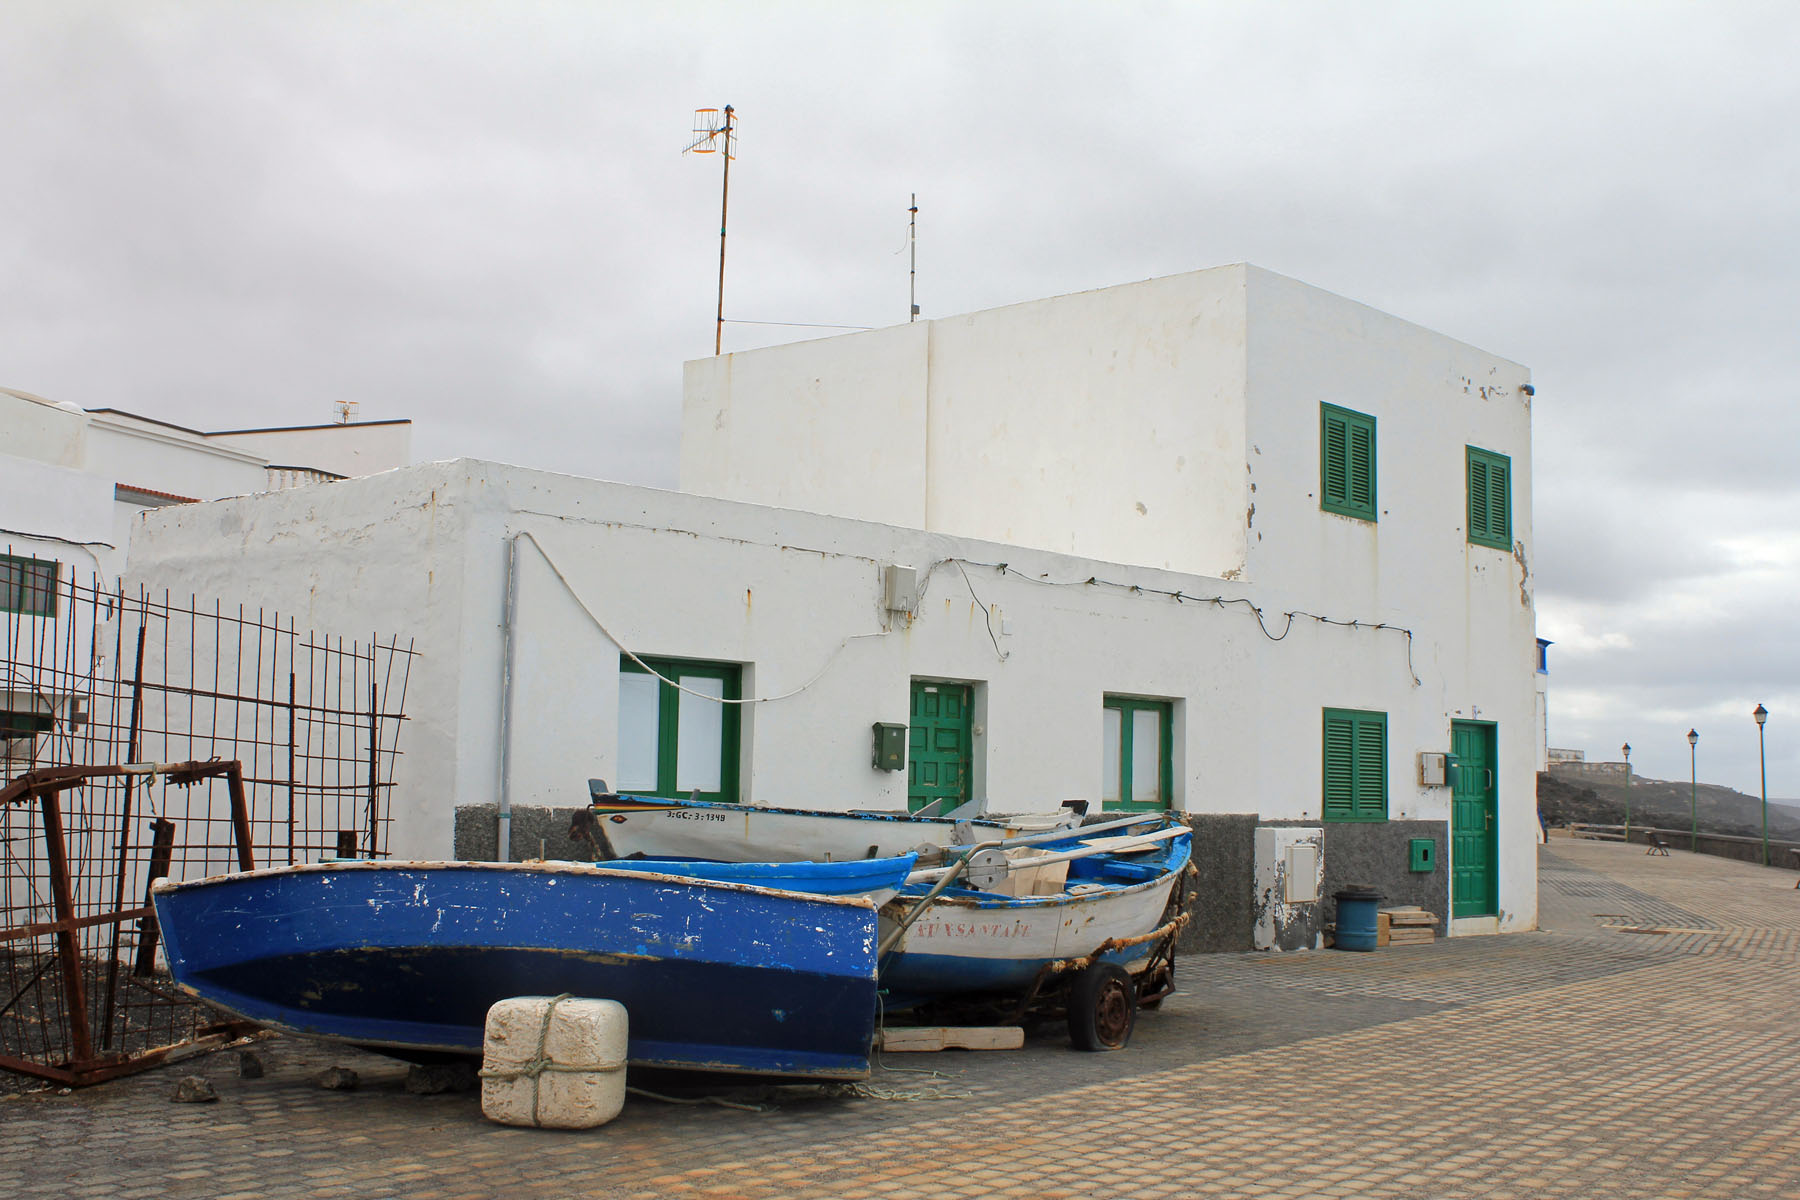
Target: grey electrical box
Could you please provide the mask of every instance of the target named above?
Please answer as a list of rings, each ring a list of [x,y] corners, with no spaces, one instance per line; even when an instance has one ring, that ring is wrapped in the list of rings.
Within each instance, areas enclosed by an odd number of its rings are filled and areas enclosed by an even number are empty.
[[[894,564],[884,566],[883,576],[884,606],[887,610],[909,614],[915,613],[918,603],[918,573],[915,567]]]
[[[1446,786],[1447,781],[1447,773],[1446,769],[1448,756],[1444,753],[1430,752],[1421,752],[1419,756],[1419,782],[1421,786],[1434,787]]]
[[[896,771],[904,769],[906,762],[907,739],[908,727],[902,724],[877,722],[873,726],[873,766],[875,770]]]

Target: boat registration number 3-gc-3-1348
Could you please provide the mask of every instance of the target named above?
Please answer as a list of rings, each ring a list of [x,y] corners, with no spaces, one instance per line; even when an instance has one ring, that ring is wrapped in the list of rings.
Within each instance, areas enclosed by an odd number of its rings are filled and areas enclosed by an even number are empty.
[[[1010,939],[1030,936],[1031,923],[1023,920],[992,922],[927,921],[920,921],[910,932],[911,938],[919,939],[970,940]]]
[[[724,822],[727,818],[726,814],[717,812],[680,810],[669,810],[664,813],[665,818],[692,821]]]

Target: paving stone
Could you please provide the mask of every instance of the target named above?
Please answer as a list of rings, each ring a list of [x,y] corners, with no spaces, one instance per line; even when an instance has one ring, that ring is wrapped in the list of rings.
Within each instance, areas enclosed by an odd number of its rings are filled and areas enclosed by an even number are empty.
[[[1018,1053],[890,1056],[871,1084],[911,1100],[882,1100],[799,1086],[738,1092],[776,1106],[766,1113],[661,1104],[634,1096],[610,1126],[557,1140],[484,1122],[473,1094],[448,1094],[424,1104],[405,1096],[405,1066],[330,1046],[277,1038],[259,1045],[267,1076],[247,1086],[231,1078],[233,1059],[208,1059],[228,1102],[201,1111],[170,1108],[171,1074],[155,1072],[65,1096],[43,1091],[7,1103],[0,1115],[0,1190],[45,1197],[256,1195],[271,1200],[392,1193],[442,1200],[718,1196],[907,1200],[940,1195],[1199,1197],[1344,1196],[1380,1200],[1713,1198],[1800,1195],[1800,1115],[1793,1064],[1800,1060],[1800,1026],[1791,1015],[1800,987],[1800,899],[1791,873],[1673,851],[1667,859],[1626,846],[1557,840],[1541,853],[1540,934],[1442,940],[1400,952],[1209,955],[1180,962],[1181,993],[1141,1019],[1131,1047],[1116,1055],[1076,1055],[1053,1025],[1032,1030]],[[312,1080],[333,1064],[359,1072],[361,1091],[327,1096]]]

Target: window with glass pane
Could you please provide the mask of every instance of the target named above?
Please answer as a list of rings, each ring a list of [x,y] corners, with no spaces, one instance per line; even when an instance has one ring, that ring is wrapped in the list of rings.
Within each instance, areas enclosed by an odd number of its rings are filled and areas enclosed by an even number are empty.
[[[56,585],[59,565],[56,561],[0,554],[0,611],[17,613],[29,616],[56,617]]]
[[[1109,696],[1103,700],[1103,767],[1102,808],[1107,810],[1138,811],[1170,808],[1172,800],[1172,703],[1165,701]]]
[[[639,794],[686,798],[697,792],[700,799],[733,802],[738,801],[739,705],[740,668],[734,665],[651,658],[639,661],[623,656],[620,663],[619,790]]]

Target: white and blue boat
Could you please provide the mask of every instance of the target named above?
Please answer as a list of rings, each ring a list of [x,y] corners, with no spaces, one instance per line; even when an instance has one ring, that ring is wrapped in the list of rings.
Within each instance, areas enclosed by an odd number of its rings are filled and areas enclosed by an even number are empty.
[[[894,846],[918,845],[930,863],[883,903],[880,977],[887,1011],[982,998],[1014,1003],[1015,1020],[1043,996],[1063,1004],[1076,1043],[1090,1049],[1117,1048],[1128,1039],[1138,1000],[1158,998],[1173,987],[1173,937],[1183,920],[1172,900],[1190,860],[1191,833],[1179,820],[1162,813],[1124,815],[1092,826],[1035,831],[998,824],[956,831],[954,821],[912,821],[903,816],[768,809],[612,795],[593,780],[594,814],[618,825],[632,825],[631,843],[643,854],[730,858],[752,848],[765,857],[779,857],[781,836],[832,862]],[[740,864],[763,879],[783,863]]]
[[[1011,816],[951,815],[881,811],[830,811],[612,793],[604,780],[590,778],[589,835],[596,839],[601,857],[614,860],[639,855],[661,858],[747,862],[820,861],[897,856],[924,847],[942,847],[1030,835],[1079,822],[1079,812],[1067,810]]]
[[[210,1004],[262,1025],[407,1056],[481,1053],[486,1010],[503,997],[565,993],[617,1000],[628,1010],[629,1059],[634,1065],[819,1079],[866,1078],[877,1013],[878,917],[872,894],[899,887],[913,861],[904,857],[882,864],[850,863],[839,879],[826,866],[783,876],[785,884],[811,883],[814,893],[758,885],[749,869],[736,880],[667,873],[641,861],[627,868],[571,863],[436,863],[357,861],[289,866],[154,886],[154,902],[171,972],[180,986]],[[849,887],[856,895],[818,894]]]

